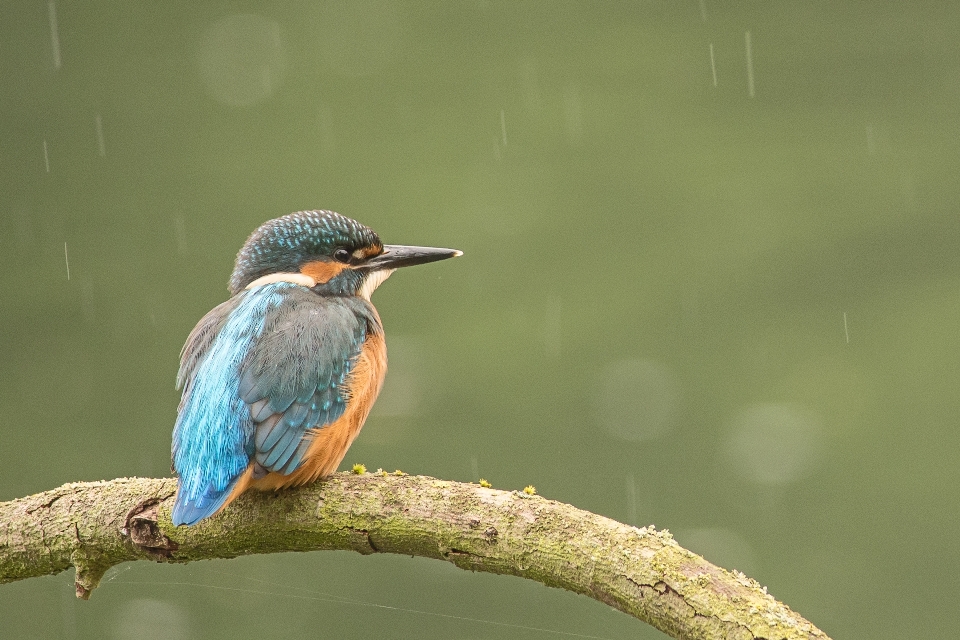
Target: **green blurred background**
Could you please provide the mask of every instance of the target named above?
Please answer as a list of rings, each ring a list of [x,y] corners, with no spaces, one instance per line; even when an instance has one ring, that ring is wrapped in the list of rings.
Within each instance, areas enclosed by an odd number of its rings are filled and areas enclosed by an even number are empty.
[[[722,567],[741,569],[835,638],[949,637],[958,634],[960,389],[960,4],[906,3],[634,2],[276,2],[7,2],[0,26],[0,293],[1,412],[0,501],[78,481],[168,474],[179,348],[198,318],[223,299],[235,251],[260,222],[302,208],[332,208],[374,227],[386,241],[464,249],[464,258],[397,274],[374,296],[387,329],[392,365],[381,400],[344,462],[464,481],[485,478],[504,490],[535,484],[541,494],[635,525],[655,524]],[[0,626],[4,638],[236,638],[240,637],[451,638],[661,637],[661,633],[589,599],[512,578],[466,573],[438,561],[329,552],[171,566],[142,563],[113,569],[89,603],[72,598],[72,573],[0,586]]]

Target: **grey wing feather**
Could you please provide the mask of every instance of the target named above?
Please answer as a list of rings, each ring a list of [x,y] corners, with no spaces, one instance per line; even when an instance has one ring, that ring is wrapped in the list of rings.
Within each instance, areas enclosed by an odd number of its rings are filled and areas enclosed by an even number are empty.
[[[239,302],[238,298],[234,297],[220,304],[206,314],[198,323],[190,333],[181,351],[180,365],[176,381],[176,388],[180,389],[190,385],[193,379],[197,367],[203,359],[212,344],[225,323],[231,311],[236,307]]]
[[[347,303],[337,299],[324,299],[307,290],[293,289],[286,293],[284,304],[268,314],[261,334],[254,342],[241,367],[239,395],[249,406],[255,425],[252,455],[266,470],[288,474],[297,469],[309,445],[309,430],[331,423],[342,415],[347,405],[341,387],[350,371],[366,337],[368,321]]]

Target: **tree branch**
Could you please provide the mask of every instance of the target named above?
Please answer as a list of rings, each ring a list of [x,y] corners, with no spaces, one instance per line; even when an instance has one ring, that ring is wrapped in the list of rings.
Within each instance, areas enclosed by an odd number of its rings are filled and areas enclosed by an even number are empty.
[[[766,589],[740,573],[727,571],[680,547],[666,531],[633,527],[541,497],[418,476],[338,473],[322,483],[277,493],[248,492],[218,516],[193,527],[173,527],[169,518],[177,482],[173,479],[124,478],[111,481],[69,484],[46,492],[0,504],[0,584],[76,568],[76,595],[87,600],[107,569],[122,562],[137,560],[184,563],[196,560],[285,551],[354,550],[362,554],[395,553],[447,560],[464,569],[519,576],[594,598],[639,619],[676,638],[829,639],[820,630],[766,593]]]

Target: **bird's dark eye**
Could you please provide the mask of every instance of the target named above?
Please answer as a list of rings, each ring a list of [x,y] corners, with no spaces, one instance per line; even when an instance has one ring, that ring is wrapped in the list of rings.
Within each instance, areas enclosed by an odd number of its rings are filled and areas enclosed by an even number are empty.
[[[339,248],[334,251],[333,255],[334,259],[342,263],[349,263],[351,259],[351,254],[348,250],[343,248]]]

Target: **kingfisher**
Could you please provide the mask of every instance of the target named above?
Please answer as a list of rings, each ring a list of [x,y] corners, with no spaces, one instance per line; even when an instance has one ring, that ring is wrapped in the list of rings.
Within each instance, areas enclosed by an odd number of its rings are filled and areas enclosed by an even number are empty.
[[[229,283],[230,298],[207,313],[190,333],[182,350],[176,386],[182,391],[172,442],[173,471],[180,477],[171,521],[176,525],[193,525],[216,514],[247,489],[274,490],[309,483],[334,473],[364,423],[380,391],[386,371],[387,359],[383,326],[370,296],[396,269],[463,255],[456,249],[383,244],[372,228],[332,211],[299,211],[264,223],[252,233],[238,253]]]

